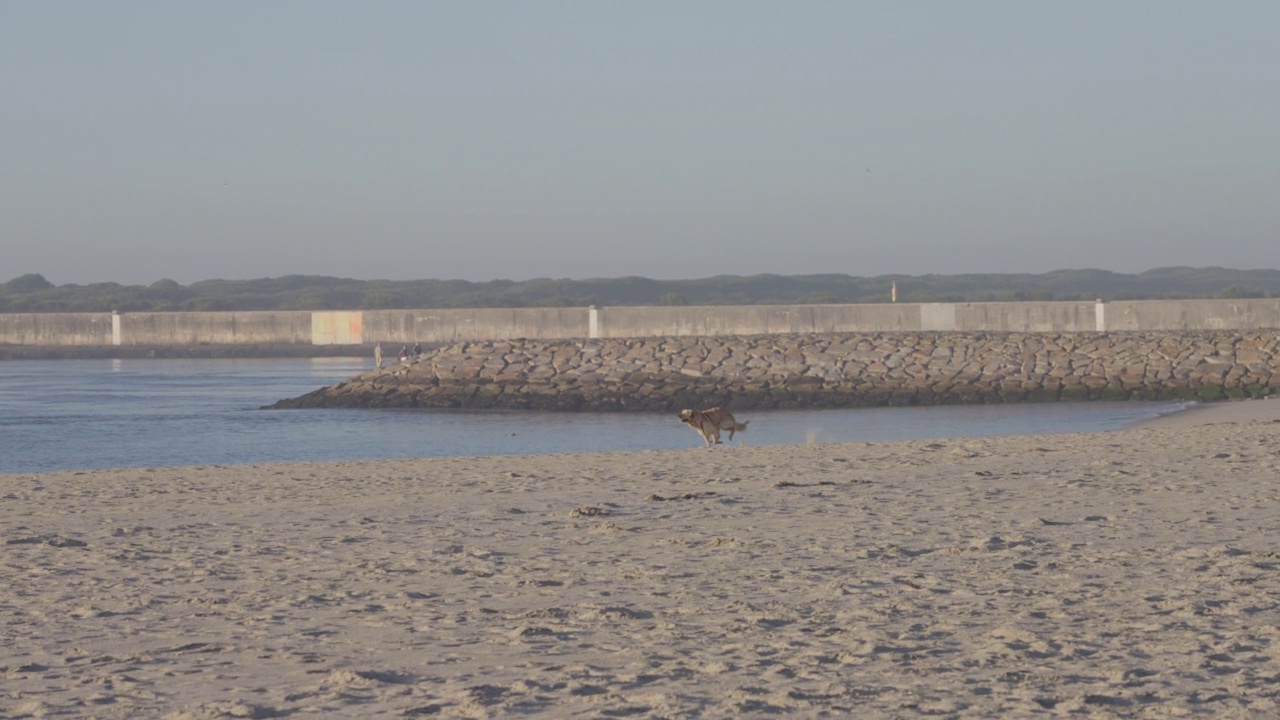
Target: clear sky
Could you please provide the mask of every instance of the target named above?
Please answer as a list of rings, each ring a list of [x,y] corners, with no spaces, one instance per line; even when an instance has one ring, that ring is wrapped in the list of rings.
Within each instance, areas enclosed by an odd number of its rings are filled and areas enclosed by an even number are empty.
[[[8,0],[0,3],[0,281],[39,272],[55,283],[191,281],[309,274],[371,279],[694,278],[725,274],[1040,272],[1085,266],[1130,273],[1168,265],[1280,268],[1280,1],[1120,0],[649,1],[640,2],[221,0],[217,2]]]

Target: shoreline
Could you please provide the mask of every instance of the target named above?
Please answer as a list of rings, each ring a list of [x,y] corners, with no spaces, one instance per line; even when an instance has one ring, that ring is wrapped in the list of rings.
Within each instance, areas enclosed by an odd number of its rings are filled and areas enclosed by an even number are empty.
[[[1086,714],[1270,717],[1280,712],[1273,686],[1280,668],[1280,568],[1272,531],[1280,494],[1280,401],[1213,404],[1153,421],[1173,424],[1080,434],[525,456],[501,456],[104,470],[8,475],[1,513],[9,582],[0,591],[0,675],[6,679],[0,715],[46,717],[111,714],[156,717],[392,716],[501,717],[519,714],[595,717],[743,716],[974,717]]]
[[[1265,398],[1259,399],[1230,400],[1207,403],[1199,403],[1179,412],[1143,421],[1133,427],[1137,428],[1186,428],[1213,424],[1258,421],[1267,421],[1280,422],[1280,398]]]

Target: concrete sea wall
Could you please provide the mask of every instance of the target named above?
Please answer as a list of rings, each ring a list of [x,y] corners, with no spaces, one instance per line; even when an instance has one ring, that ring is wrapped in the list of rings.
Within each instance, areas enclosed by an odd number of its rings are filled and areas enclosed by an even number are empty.
[[[59,347],[79,346],[90,347],[125,347],[140,346],[161,347],[205,344],[214,345],[277,345],[312,344],[317,338],[313,337],[313,313],[308,311],[261,311],[256,312],[104,313],[50,313],[0,314],[0,344]],[[328,344],[328,337],[320,337],[320,344]]]
[[[1092,332],[992,333],[921,332],[636,338],[565,341],[490,341],[457,343],[279,404],[275,407],[518,408],[526,409],[674,411],[684,407],[728,406],[734,409],[842,407],[1108,399],[1129,399],[1261,397],[1280,393],[1280,332],[1201,331],[1181,333],[1100,333]]]
[[[355,353],[379,341],[394,350],[400,345],[431,345],[512,339],[577,339],[756,336],[774,334],[904,332],[1147,332],[1280,329],[1280,299],[1086,302],[1033,302],[831,305],[661,306],[586,308],[434,309],[406,310],[152,313],[0,314],[0,345],[112,347],[208,345],[273,345],[352,346]]]
[[[39,346],[111,346],[113,342],[113,323],[111,314],[93,313],[29,313],[25,314],[0,314],[0,344]]]
[[[265,312],[248,312],[135,313],[114,315],[120,345],[152,345],[156,346],[202,344],[232,345],[249,344],[300,344],[313,342],[312,326],[312,313],[303,311],[287,312]]]

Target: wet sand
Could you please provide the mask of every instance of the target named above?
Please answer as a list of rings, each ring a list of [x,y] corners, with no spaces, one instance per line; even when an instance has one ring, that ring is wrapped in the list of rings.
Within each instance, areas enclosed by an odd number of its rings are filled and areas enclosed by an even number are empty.
[[[698,447],[691,432],[689,450],[523,457],[459,458],[0,475],[5,580],[0,586],[0,717],[298,718],[303,717],[861,717],[1276,717],[1280,671],[1280,400],[1208,406],[1121,432],[863,444]]]

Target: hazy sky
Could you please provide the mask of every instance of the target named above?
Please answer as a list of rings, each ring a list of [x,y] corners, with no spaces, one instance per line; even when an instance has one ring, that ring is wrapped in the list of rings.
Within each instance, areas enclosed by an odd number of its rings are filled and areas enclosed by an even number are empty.
[[[595,277],[695,278],[723,274],[1038,272],[1087,266],[1131,273],[1165,265],[1280,268],[1280,5],[1276,0],[1003,0],[563,2],[87,1],[0,1],[0,281],[39,272],[55,283],[191,281],[317,274],[365,279]]]

